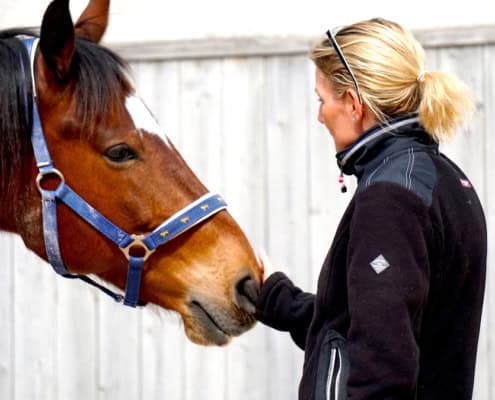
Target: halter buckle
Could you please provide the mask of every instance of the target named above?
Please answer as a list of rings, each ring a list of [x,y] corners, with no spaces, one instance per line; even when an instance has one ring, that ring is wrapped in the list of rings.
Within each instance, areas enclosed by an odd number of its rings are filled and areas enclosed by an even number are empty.
[[[149,257],[157,249],[152,249],[150,250],[144,242],[145,236],[133,234],[129,236],[134,240],[130,244],[125,247],[120,248],[128,260],[129,260],[131,256],[138,257],[143,259],[145,262]],[[131,251],[140,253],[135,256],[131,254]]]
[[[65,184],[65,180],[64,176],[60,171],[55,168],[51,168],[50,170],[42,172],[41,169],[36,178],[36,185],[40,193],[47,192],[55,191],[61,186]],[[52,175],[53,175],[60,180],[56,189],[52,190],[43,189],[42,184],[43,179]]]

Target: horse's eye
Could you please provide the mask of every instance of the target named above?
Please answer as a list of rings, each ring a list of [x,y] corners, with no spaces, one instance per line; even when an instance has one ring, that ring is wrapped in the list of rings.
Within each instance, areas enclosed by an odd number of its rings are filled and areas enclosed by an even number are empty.
[[[137,159],[136,153],[126,144],[119,144],[110,148],[106,151],[105,155],[110,161],[115,162],[124,162],[132,160]]]

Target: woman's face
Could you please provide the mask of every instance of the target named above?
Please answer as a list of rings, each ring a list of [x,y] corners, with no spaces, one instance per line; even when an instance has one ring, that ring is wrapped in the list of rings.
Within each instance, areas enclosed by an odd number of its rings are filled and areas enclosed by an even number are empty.
[[[343,98],[337,98],[334,93],[330,82],[319,68],[316,68],[316,81],[315,90],[318,96],[320,103],[318,118],[319,123],[324,124],[333,138],[337,152],[342,150],[355,142],[362,132],[359,125],[356,120],[354,103],[352,97],[346,93]]]

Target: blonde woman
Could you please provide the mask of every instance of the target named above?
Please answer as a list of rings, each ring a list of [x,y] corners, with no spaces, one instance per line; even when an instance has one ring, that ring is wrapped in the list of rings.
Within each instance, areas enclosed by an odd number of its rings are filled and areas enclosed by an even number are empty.
[[[453,135],[473,107],[466,88],[454,77],[442,72],[425,70],[423,49],[411,34],[395,23],[381,19],[373,19],[328,32],[326,38],[312,50],[311,57],[316,66],[316,92],[320,100],[318,120],[325,125],[335,142],[338,164],[343,174],[357,176],[357,189],[341,221],[334,240],[320,273],[316,295],[302,292],[282,272],[272,272],[270,261],[264,254],[259,257],[264,278],[257,306],[258,319],[273,328],[289,332],[294,340],[305,352],[305,362],[299,389],[299,399],[471,399],[484,287],[486,263],[486,229],[483,211],[470,181],[458,167],[438,151],[438,143]]]

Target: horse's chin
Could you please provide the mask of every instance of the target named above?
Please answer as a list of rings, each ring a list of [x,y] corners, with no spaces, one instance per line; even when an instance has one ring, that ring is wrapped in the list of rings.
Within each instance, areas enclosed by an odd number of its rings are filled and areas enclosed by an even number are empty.
[[[238,336],[254,326],[255,320],[253,315],[238,310],[234,313],[216,304],[197,300],[193,300],[189,304],[187,316],[183,316],[185,330],[186,334],[191,341],[200,345],[210,345],[223,346],[228,344],[233,337]]]
[[[209,328],[205,329],[202,327],[190,327],[185,323],[185,332],[187,336],[193,343],[204,346],[226,346],[231,340],[233,338],[217,328]]]

